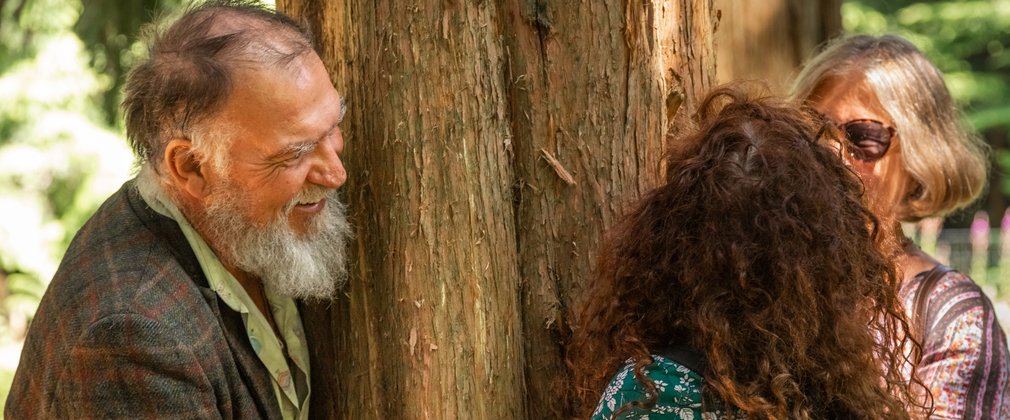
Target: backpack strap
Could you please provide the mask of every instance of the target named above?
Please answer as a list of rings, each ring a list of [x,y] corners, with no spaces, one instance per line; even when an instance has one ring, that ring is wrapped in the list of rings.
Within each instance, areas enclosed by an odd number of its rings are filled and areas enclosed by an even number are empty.
[[[679,344],[675,344],[655,349],[654,354],[661,356],[684,366],[701,375],[703,375],[707,366],[706,360],[704,355],[685,345]]]
[[[924,277],[917,288],[911,312],[913,327],[921,343],[923,345],[927,337],[928,319],[927,307],[928,299],[939,282],[945,275],[954,269],[942,264],[937,264],[930,271],[918,274]]]

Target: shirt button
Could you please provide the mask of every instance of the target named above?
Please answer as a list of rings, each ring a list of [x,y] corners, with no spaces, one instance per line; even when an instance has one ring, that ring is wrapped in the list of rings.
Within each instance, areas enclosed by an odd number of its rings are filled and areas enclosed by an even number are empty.
[[[283,388],[289,388],[291,384],[291,378],[290,371],[282,371],[278,376],[278,381],[279,385]]]

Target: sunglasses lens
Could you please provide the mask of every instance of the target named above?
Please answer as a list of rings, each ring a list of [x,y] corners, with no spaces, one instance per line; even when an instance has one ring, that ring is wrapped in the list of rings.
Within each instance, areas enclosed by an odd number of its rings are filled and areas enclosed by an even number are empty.
[[[857,159],[868,162],[877,160],[885,155],[891,143],[893,131],[890,128],[877,121],[865,120],[857,120],[842,124],[842,128],[849,142],[854,146],[852,149],[853,156]]]

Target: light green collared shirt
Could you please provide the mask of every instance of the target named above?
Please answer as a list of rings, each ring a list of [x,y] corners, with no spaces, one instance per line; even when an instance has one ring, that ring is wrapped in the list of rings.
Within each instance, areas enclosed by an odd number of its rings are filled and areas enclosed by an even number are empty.
[[[283,340],[277,337],[267,320],[235,277],[226,269],[213,251],[189,223],[174,204],[146,194],[141,189],[141,194],[149,206],[157,212],[176,221],[194,252],[210,286],[227,306],[241,314],[251,346],[272,377],[273,389],[278,401],[283,419],[301,420],[309,418],[310,376],[309,356],[303,327],[297,306],[292,298],[272,293],[269,289],[264,290],[268,304]],[[297,371],[293,372],[287,361],[289,357]]]

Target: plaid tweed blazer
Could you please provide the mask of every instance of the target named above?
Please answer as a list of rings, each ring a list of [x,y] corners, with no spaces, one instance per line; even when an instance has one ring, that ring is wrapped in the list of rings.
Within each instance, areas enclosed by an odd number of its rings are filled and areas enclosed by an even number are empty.
[[[139,195],[132,180],[110,197],[76,235],[43,299],[31,325],[5,409],[6,419],[65,418],[281,418],[269,374],[248,343],[241,315],[228,308],[207,285],[207,280],[177,223],[154,212]]]

